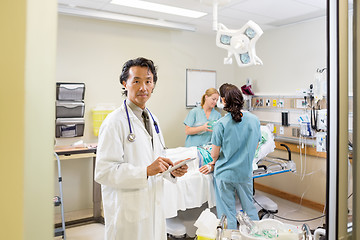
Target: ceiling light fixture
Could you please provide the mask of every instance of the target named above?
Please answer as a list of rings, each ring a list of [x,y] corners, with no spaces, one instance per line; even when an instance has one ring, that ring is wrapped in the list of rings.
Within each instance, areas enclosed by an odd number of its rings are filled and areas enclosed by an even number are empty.
[[[195,18],[199,18],[204,16],[208,14],[206,13],[192,10],[181,8],[171,6],[163,4],[154,3],[140,0],[113,0],[109,3],[113,4],[129,7],[141,9],[145,10],[158,12],[175,15],[186,17]]]
[[[127,15],[94,10],[78,8],[76,7],[72,7],[58,6],[58,13],[62,14],[99,19],[112,21],[130,23],[135,24],[152,26],[166,28],[190,31],[196,31],[196,28],[192,25],[166,21],[162,20],[158,20],[140,17],[131,16]]]

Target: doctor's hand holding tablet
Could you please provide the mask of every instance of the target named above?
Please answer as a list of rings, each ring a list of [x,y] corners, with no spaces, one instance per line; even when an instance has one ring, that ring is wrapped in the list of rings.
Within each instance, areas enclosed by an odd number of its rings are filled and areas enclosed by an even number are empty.
[[[176,177],[180,177],[187,173],[188,168],[187,161],[191,159],[185,159],[187,160],[182,160],[175,162],[173,166],[163,173],[170,172],[172,176]],[[175,170],[172,170],[173,169]]]
[[[148,176],[152,176],[158,174],[158,173],[165,174],[170,172],[173,177],[180,177],[184,175],[187,172],[188,168],[187,163],[191,161],[195,160],[195,158],[190,158],[182,160],[176,161],[174,164],[169,158],[159,157],[152,163],[152,164],[147,167],[147,174]]]

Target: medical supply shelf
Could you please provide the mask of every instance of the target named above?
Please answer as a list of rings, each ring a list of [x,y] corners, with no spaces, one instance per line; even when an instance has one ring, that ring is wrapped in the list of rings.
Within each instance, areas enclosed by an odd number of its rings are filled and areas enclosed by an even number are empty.
[[[58,155],[61,161],[65,160],[69,161],[84,158],[92,158],[93,162],[93,175],[94,173],[95,166],[96,160],[96,147],[92,147],[88,148],[84,147],[60,146],[56,146],[55,151]],[[69,221],[65,221],[66,226],[86,224],[95,222],[98,223],[104,223],[104,219],[101,214],[101,187],[98,183],[93,180],[93,207],[92,216]],[[54,227],[59,227],[60,224],[56,223]]]
[[[71,83],[57,82],[56,85],[56,124],[56,128],[55,134],[56,138],[61,138],[78,137],[83,136],[84,132],[85,122],[84,118],[85,108],[84,98],[85,92],[85,83]]]
[[[60,82],[59,82],[57,82],[56,85],[56,94],[57,100],[66,101],[81,101],[84,99],[85,89],[85,84],[83,83]]]
[[[79,101],[61,101],[57,100],[56,103],[56,118],[83,118],[84,116],[85,104],[83,101],[77,102]]]

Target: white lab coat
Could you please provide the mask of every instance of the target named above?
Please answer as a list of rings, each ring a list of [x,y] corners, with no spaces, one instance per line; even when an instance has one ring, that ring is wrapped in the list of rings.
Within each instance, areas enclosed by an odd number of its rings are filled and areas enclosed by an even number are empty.
[[[127,140],[129,129],[128,121],[124,105],[109,114],[102,124],[100,129],[95,170],[95,181],[101,184],[104,214],[105,220],[105,240],[166,240],[166,227],[165,218],[163,212],[163,177],[158,175],[156,176],[147,177],[147,166],[151,164],[155,159],[164,153],[164,148],[160,141],[164,142],[162,134],[157,134],[155,130],[152,118],[150,116],[150,121],[152,128],[154,149],[152,146],[151,137],[146,130],[143,124],[128,107],[128,111],[131,124],[132,130],[136,137],[135,141],[131,142]],[[166,176],[169,180],[174,181],[169,174]],[[154,115],[155,121],[158,121]]]

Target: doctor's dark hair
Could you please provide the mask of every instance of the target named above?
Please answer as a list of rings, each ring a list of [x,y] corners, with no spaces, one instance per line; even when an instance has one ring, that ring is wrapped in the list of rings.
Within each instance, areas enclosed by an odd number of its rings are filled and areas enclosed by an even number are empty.
[[[149,71],[150,70],[153,75],[154,86],[156,85],[157,79],[157,68],[154,64],[152,60],[141,57],[137,57],[139,58],[129,60],[125,63],[124,63],[120,77],[120,83],[122,86],[124,81],[125,82],[128,80],[129,76],[129,71],[131,67],[136,66],[143,67],[147,67]],[[123,95],[127,96],[127,91],[123,86]]]
[[[234,85],[227,83],[226,83],[221,86],[219,90],[220,92],[220,97],[225,98],[225,105],[223,109],[228,112],[230,112],[232,117],[234,121],[239,122],[243,121],[242,120],[243,114],[241,111],[242,110],[244,105],[244,101],[243,96],[239,88]]]

